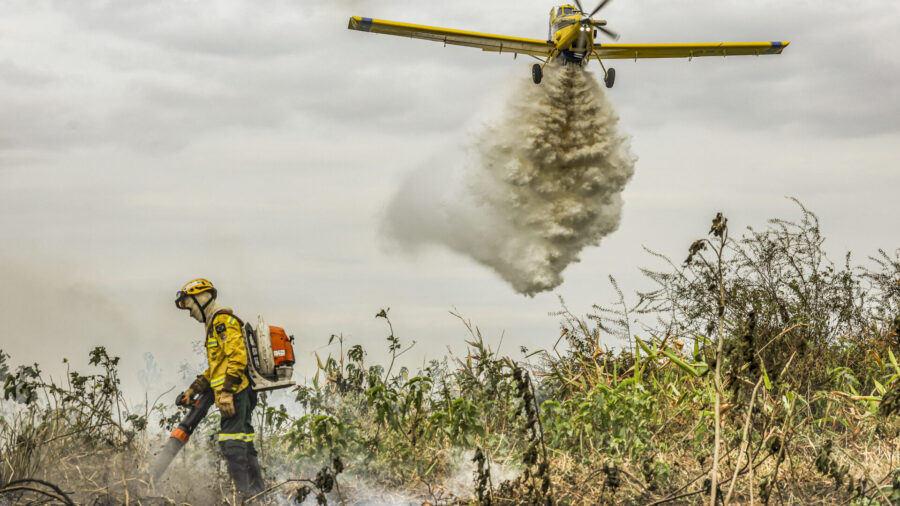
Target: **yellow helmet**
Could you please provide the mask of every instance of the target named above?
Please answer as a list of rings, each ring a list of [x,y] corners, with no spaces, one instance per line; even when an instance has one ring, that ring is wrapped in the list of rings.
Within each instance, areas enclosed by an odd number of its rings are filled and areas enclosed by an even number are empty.
[[[198,278],[187,283],[181,290],[177,292],[175,302],[176,306],[180,309],[188,309],[184,304],[185,299],[189,296],[193,298],[202,293],[211,292],[212,299],[215,299],[217,295],[217,291],[210,281],[202,278]]]

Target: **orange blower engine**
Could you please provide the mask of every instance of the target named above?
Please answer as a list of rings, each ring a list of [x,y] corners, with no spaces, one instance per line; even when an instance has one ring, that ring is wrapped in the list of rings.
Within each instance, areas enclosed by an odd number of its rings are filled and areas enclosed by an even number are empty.
[[[243,335],[248,352],[248,362],[247,371],[251,386],[256,391],[267,391],[290,387],[296,385],[291,379],[294,365],[293,336],[288,336],[283,328],[267,325],[262,316],[258,316],[258,324],[255,329],[247,322],[244,327]]]

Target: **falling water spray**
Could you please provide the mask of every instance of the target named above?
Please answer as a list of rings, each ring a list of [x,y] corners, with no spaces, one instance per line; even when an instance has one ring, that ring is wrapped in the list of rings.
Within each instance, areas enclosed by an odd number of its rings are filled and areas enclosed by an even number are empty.
[[[481,131],[469,162],[457,172],[455,178],[440,174],[450,174],[448,167],[430,167],[411,175],[389,205],[384,222],[386,234],[411,251],[428,244],[439,244],[464,254],[493,269],[518,292],[530,296],[560,286],[564,269],[578,259],[583,248],[594,245],[619,227],[623,204],[621,194],[634,172],[635,159],[630,152],[628,140],[617,128],[618,118],[595,78],[576,65],[562,66],[548,65],[542,85],[533,85],[529,79],[518,86],[499,121]]]

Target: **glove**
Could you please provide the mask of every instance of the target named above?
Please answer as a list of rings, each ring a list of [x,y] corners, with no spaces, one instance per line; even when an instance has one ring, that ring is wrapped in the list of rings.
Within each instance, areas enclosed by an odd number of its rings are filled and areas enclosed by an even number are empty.
[[[216,405],[220,411],[221,415],[223,419],[233,417],[235,414],[235,410],[233,398],[233,394],[231,392],[223,391],[219,393],[216,399]]]
[[[186,391],[180,394],[176,400],[176,405],[181,406],[190,407],[194,395],[195,395],[205,392],[210,386],[210,382],[203,375],[199,375]]]
[[[178,396],[175,403],[177,407],[178,406],[189,407],[192,398],[195,394],[194,390],[190,387],[180,394]]]

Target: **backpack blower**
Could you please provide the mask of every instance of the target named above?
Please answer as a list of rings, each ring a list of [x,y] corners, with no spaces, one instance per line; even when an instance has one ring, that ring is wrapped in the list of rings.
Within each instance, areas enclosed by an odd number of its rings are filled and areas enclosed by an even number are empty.
[[[296,385],[291,379],[294,361],[293,346],[294,336],[288,337],[283,328],[266,325],[263,317],[259,315],[256,330],[248,322],[242,329],[242,335],[247,352],[248,360],[246,372],[252,389],[258,392],[271,391]],[[155,481],[160,478],[207,414],[215,401],[213,389],[208,389],[188,400],[180,397],[176,401],[177,405],[190,408],[188,413],[172,432],[166,444],[150,468],[151,477]]]

